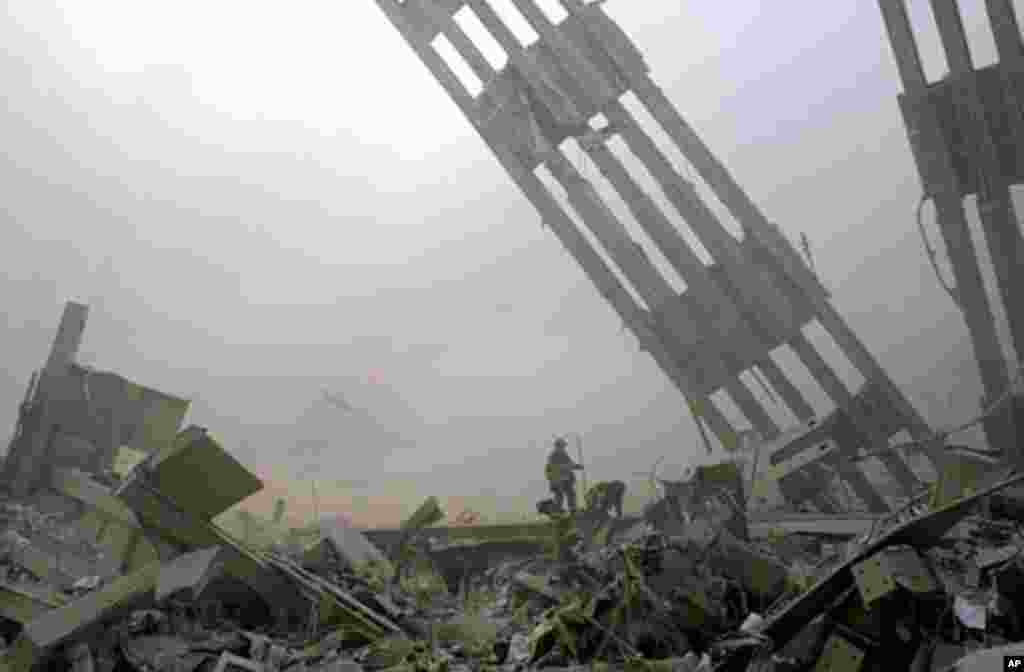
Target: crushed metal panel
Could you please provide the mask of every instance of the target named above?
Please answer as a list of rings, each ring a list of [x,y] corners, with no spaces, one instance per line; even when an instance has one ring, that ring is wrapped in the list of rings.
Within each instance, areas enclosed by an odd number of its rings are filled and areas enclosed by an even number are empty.
[[[773,644],[774,650],[778,650],[785,645],[806,625],[856,583],[852,567],[885,548],[898,545],[925,546],[934,545],[953,527],[969,513],[977,502],[1013,484],[1024,482],[1024,474],[1019,474],[970,497],[959,500],[948,506],[898,526],[838,567],[827,577],[767,621],[761,631]]]
[[[897,585],[894,577],[885,565],[883,555],[880,553],[853,566],[852,570],[861,596],[865,606],[869,606],[879,599],[895,590]]]
[[[225,450],[203,430],[197,427],[191,427],[179,434],[174,443],[154,456],[152,460],[143,465],[147,481],[157,490],[172,501],[179,503],[187,502],[189,513],[210,520],[263,488],[263,483]],[[211,487],[196,488],[196,478],[200,478]]]
[[[78,638],[87,637],[90,632],[102,631],[107,621],[113,620],[150,602],[160,570],[160,564],[155,562],[134,573],[121,577],[65,606],[49,611],[25,625],[22,632],[9,651],[7,659],[12,672],[28,672],[31,668],[59,645]]]

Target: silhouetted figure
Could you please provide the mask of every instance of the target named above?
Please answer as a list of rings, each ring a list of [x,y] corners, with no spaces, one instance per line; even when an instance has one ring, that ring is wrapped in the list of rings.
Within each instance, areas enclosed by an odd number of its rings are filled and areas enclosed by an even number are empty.
[[[567,500],[569,511],[575,513],[576,509],[575,475],[573,471],[582,469],[582,466],[571,459],[567,452],[567,443],[564,438],[557,438],[554,442],[554,447],[548,458],[545,471],[551,492],[559,509],[563,509],[563,500]]]
[[[585,497],[585,506],[586,510],[595,512],[599,511],[610,516],[613,512],[619,517],[623,517],[623,503],[626,486],[624,482],[620,480],[603,481],[596,484],[587,491]]]

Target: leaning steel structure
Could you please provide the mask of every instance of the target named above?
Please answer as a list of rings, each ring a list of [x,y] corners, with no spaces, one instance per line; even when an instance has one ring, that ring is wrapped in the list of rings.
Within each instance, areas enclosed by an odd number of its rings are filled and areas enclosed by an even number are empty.
[[[973,197],[996,280],[995,300],[1002,302],[1017,360],[1024,358],[1024,240],[1009,189],[1024,182],[1024,44],[1012,0],[984,0],[998,56],[997,63],[976,69],[957,0],[929,0],[948,66],[948,75],[936,81],[927,80],[905,0],[878,0],[904,90],[899,99],[908,138],[917,166],[925,200],[933,201],[956,287],[951,292],[964,316],[978,362],[987,406],[1006,401],[985,420],[985,431],[990,444],[1018,466],[1024,466],[1024,450],[1017,442],[1024,425],[1024,402],[1013,390],[1014,377],[1003,355],[993,308],[969,225],[966,201]]]
[[[932,434],[925,422],[830,302],[829,294],[778,227],[769,221],[653,80],[641,52],[598,3],[559,0],[565,16],[554,22],[534,0],[510,0],[537,38],[524,44],[489,0],[378,0],[377,4],[461,110],[550,229],[685,398],[701,423],[728,449],[735,448],[737,431],[712,396],[724,393],[764,438],[786,444],[771,459],[793,458],[805,448],[821,449],[824,460],[801,458],[792,476],[809,484],[823,475],[822,464],[829,463],[872,511],[890,508],[854,459],[863,449],[875,450],[891,476],[909,493],[921,483],[900,452],[882,449],[901,430],[922,441]],[[644,251],[592,181],[570,161],[569,147],[578,145],[686,286],[680,293]],[[701,195],[697,184],[683,176],[622,100],[630,92],[642,104],[741,228],[741,236],[731,233]],[[838,409],[828,421],[817,421],[811,403],[772,355],[780,347],[789,346]],[[805,328],[816,320],[827,332],[866,381],[859,390],[851,390],[806,335]],[[760,373],[791,413],[797,429],[780,426],[741,377],[745,372]],[[505,65],[495,70],[474,38],[460,27],[459,13],[472,13],[506,54]],[[655,196],[633,176],[619,152],[608,145],[617,136],[651,176],[672,210],[664,209]],[[444,40],[454,48],[484,86],[475,94],[466,87],[436,47]],[[681,216],[713,261],[708,265],[671,220]],[[604,258],[608,257],[639,297],[638,301]],[[577,222],[583,223],[605,252],[596,250]],[[816,504],[829,511],[836,506],[821,492]]]

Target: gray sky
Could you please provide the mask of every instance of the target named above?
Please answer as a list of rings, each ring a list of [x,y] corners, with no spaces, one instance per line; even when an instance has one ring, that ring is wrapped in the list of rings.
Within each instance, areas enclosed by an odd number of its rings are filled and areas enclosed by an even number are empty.
[[[91,303],[83,360],[194,401],[191,421],[206,425],[248,464],[285,480],[314,469],[324,482],[383,478],[409,502],[436,491],[498,498],[493,506],[508,507],[520,494],[543,495],[541,442],[560,432],[582,431],[592,477],[607,478],[647,469],[661,454],[676,473],[696,452],[697,439],[680,396],[631,338],[510,181],[470,126],[373,2],[178,2],[9,0],[1,30],[0,72],[7,100],[0,117],[4,203],[0,239],[3,363],[0,372],[0,425],[10,426],[26,380],[45,355],[64,300]],[[933,423],[950,424],[972,414],[979,390],[963,323],[933,278],[911,219],[920,189],[895,100],[900,87],[876,3],[860,0],[770,3],[734,0],[729,3],[609,0],[606,7],[645,53],[656,80],[767,213],[793,240],[806,231],[822,274],[840,310]],[[925,1],[910,2],[932,78],[944,70]],[[963,3],[974,52],[982,64],[995,58],[980,3]],[[342,394],[360,413],[344,414],[319,400],[324,389]]]

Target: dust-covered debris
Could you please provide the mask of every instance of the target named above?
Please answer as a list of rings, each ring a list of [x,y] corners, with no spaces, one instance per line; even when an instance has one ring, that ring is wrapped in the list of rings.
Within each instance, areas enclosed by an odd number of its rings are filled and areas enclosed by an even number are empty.
[[[427,671],[591,667],[640,670],[826,669],[852,660],[865,669],[902,669],[950,657],[951,647],[1002,646],[1024,638],[1020,617],[1024,596],[1024,489],[1002,464],[951,451],[935,485],[904,497],[888,514],[852,509],[837,513],[804,511],[806,498],[784,495],[817,461],[773,470],[746,469],[742,460],[703,465],[681,481],[661,481],[663,493],[640,517],[623,514],[624,481],[599,481],[575,510],[575,482],[561,474],[560,500],[540,504],[547,522],[487,527],[458,518],[454,527],[437,526],[446,517],[436,496],[428,498],[392,536],[333,525],[292,531],[267,548],[253,548],[220,529],[214,518],[261,489],[262,484],[203,428],[190,426],[151,443],[136,441],[146,456],[113,478],[102,463],[36,464],[33,488],[11,488],[0,502],[0,621],[5,669],[30,672],[59,662],[76,670],[250,670]],[[749,497],[769,481],[782,485],[774,508]],[[769,456],[794,447],[784,439],[768,446]],[[801,442],[816,434],[805,428],[791,435]],[[19,439],[29,445],[33,427],[25,424]]]

